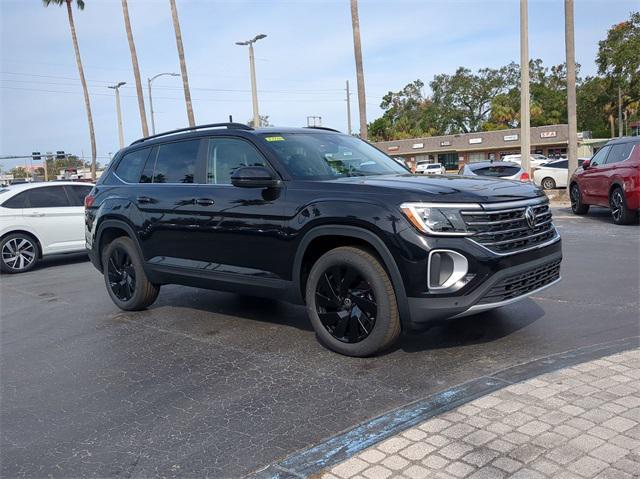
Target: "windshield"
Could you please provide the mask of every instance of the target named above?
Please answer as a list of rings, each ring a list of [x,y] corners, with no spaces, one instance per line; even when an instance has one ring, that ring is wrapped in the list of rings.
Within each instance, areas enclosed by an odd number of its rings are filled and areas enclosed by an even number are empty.
[[[520,167],[515,166],[501,165],[494,166],[490,166],[472,169],[473,173],[480,176],[499,177],[512,176],[516,174],[520,171]]]
[[[364,141],[350,136],[327,133],[283,133],[281,134],[262,134],[263,137],[277,153],[279,159],[294,178],[305,179],[330,179],[342,177],[365,176],[396,174],[405,174],[409,172],[392,159]]]

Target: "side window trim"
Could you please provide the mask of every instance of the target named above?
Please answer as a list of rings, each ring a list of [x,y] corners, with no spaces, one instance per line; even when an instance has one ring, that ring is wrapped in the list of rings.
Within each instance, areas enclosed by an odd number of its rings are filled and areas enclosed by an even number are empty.
[[[266,155],[262,151],[257,144],[242,136],[238,136],[226,134],[222,134],[220,135],[211,135],[206,138],[205,146],[203,154],[203,173],[202,177],[203,181],[202,183],[208,186],[221,187],[232,187],[232,184],[224,183],[208,183],[208,178],[207,176],[208,172],[210,148],[215,140],[226,139],[241,141],[246,143],[252,147],[263,161],[266,168],[279,179],[281,176],[273,166]]]

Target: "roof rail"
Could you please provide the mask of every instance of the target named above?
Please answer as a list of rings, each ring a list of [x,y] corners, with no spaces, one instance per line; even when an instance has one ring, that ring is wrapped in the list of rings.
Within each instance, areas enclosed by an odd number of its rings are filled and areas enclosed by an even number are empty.
[[[131,145],[137,144],[152,139],[164,136],[183,132],[192,131],[209,128],[224,127],[230,129],[253,130],[253,128],[245,124],[228,122],[226,123],[216,123],[200,125],[196,125],[192,127],[188,127],[169,131],[153,135],[139,139],[131,143]]]
[[[319,126],[307,126],[303,128],[316,129],[330,131],[334,132],[341,133],[339,130],[327,127]]]

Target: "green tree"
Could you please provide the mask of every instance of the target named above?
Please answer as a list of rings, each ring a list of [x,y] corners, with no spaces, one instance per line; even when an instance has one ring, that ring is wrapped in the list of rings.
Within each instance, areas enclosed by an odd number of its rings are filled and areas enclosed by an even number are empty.
[[[30,174],[27,169],[21,166],[19,166],[12,168],[9,172],[9,174],[13,175],[14,178],[26,178],[30,177]]]
[[[84,96],[85,106],[88,122],[91,146],[92,160],[91,169],[92,179],[96,179],[96,161],[97,153],[94,127],[90,102],[88,89],[85,77],[76,33],[75,24],[73,16],[72,3],[75,3],[78,10],[83,10],[85,6],[84,0],[43,0],[44,7],[47,7],[52,4],[60,6],[64,4],[67,10],[69,25],[79,74]]]

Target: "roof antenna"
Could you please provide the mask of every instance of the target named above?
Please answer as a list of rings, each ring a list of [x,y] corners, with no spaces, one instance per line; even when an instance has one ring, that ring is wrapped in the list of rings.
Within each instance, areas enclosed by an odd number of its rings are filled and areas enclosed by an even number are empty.
[[[231,114],[229,116],[229,122],[232,123],[233,123],[233,118]]]

